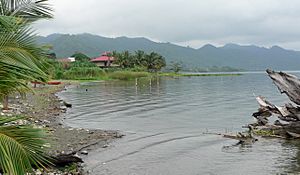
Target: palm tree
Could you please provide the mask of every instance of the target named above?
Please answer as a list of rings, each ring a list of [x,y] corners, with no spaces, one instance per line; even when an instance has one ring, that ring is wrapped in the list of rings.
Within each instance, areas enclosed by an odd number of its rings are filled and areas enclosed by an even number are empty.
[[[116,62],[119,66],[120,65],[121,68],[127,68],[135,66],[131,64],[133,64],[133,58],[129,51],[125,51],[123,52],[119,54],[118,54]]]
[[[143,64],[147,69],[149,71],[155,71],[155,72],[159,70],[166,65],[164,57],[158,54],[159,53],[152,52],[149,54],[145,55],[145,60],[144,58]]]
[[[52,17],[51,13],[51,9],[48,5],[46,0],[0,0],[0,97],[4,97],[6,100],[8,94],[14,92],[23,92],[30,89],[27,85],[27,81],[47,81],[48,77],[47,72],[42,70],[45,70],[44,63],[42,58],[46,56],[45,52],[35,44],[35,36],[29,26],[32,22],[42,18],[48,18]],[[42,148],[44,144],[44,137],[41,129],[35,129],[29,126],[4,126],[5,123],[18,119],[19,118],[12,118],[8,119],[1,116],[0,121],[0,169],[6,174],[11,174],[22,175],[32,170],[32,165],[39,167],[48,162],[47,161]]]
[[[145,57],[145,52],[141,50],[137,50],[139,51],[135,51],[135,61],[137,66],[142,66],[142,63]]]
[[[41,50],[34,43],[34,39],[35,37],[27,26],[28,23],[44,18],[52,18],[52,9],[48,3],[48,0],[0,0],[0,38],[2,42],[0,44],[0,62],[1,66],[0,97],[2,96],[4,100],[4,109],[8,109],[8,95],[10,92],[19,91],[22,89],[28,89],[23,80],[31,79],[34,77],[45,77],[42,71],[35,68],[41,65],[38,59],[44,55]],[[35,72],[38,76],[29,77],[25,74],[31,74]]]
[[[32,33],[27,23],[23,23],[18,21],[15,17],[4,16],[0,16],[0,71],[0,95],[6,99],[7,99],[7,95],[11,92],[21,92],[25,89],[29,89],[26,85],[27,81],[34,80],[42,81],[46,81],[48,77],[46,73],[42,70],[44,66],[42,59],[45,55],[42,49],[38,47],[35,43],[35,37]],[[8,108],[5,105],[4,108]]]

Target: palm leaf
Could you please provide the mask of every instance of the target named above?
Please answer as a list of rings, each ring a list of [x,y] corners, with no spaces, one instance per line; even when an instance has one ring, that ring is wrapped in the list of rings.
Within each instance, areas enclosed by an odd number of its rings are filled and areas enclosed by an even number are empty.
[[[24,19],[29,22],[32,22],[42,18],[51,18],[53,17],[52,13],[53,9],[51,7],[47,2],[49,1],[47,0],[0,0],[0,15],[10,16],[14,17],[18,17]]]
[[[0,126],[0,167],[2,168],[3,172],[8,174],[23,175],[27,172],[32,172],[32,165],[39,167],[43,167],[43,165],[49,163],[48,159],[45,155],[43,146],[47,143],[43,140],[45,140],[46,136],[44,132],[40,129],[35,128],[28,126]]]

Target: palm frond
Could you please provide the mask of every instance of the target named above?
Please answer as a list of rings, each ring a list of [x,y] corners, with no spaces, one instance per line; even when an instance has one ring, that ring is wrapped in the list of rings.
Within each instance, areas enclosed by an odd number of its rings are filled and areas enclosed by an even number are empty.
[[[6,174],[24,175],[26,171],[27,172],[32,172],[32,164],[38,167],[42,167],[46,164],[50,163],[44,153],[44,145],[46,144],[45,140],[46,136],[44,132],[40,129],[34,128],[30,126],[2,126],[0,129],[0,166],[4,172]]]
[[[42,18],[51,18],[53,17],[52,13],[53,9],[51,7],[48,3],[48,0],[0,0],[0,15],[10,16],[14,17],[18,17],[24,19],[29,22],[32,22]]]

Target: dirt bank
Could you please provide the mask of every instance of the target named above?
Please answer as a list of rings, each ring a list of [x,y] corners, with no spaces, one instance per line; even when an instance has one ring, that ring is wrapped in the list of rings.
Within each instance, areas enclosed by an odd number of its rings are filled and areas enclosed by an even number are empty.
[[[62,121],[64,119],[66,110],[68,110],[65,103],[57,97],[56,93],[65,89],[66,86],[70,86],[70,83],[64,83],[57,86],[41,86],[34,89],[34,93],[27,93],[25,99],[18,96],[10,98],[10,105],[11,109],[8,111],[2,111],[0,115],[7,115],[20,114],[25,115],[29,118],[19,122],[24,123],[30,123],[46,129],[50,136],[49,139],[51,146],[49,150],[50,155],[68,154],[72,153],[84,158],[84,156],[88,156],[89,149],[93,147],[108,147],[110,142],[116,138],[122,137],[123,135],[116,131],[93,130],[78,128],[71,128],[64,125]],[[67,170],[72,174],[87,174],[87,171],[83,172],[79,165],[72,165],[72,170]],[[63,174],[67,173],[65,169],[62,173]]]

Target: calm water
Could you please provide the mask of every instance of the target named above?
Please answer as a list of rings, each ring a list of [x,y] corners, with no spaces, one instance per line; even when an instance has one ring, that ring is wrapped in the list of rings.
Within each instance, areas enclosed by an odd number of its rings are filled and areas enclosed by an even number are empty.
[[[300,144],[276,139],[261,139],[253,145],[243,146],[230,146],[237,142],[217,135],[203,134],[205,132],[236,132],[242,130],[241,126],[254,121],[251,115],[258,107],[254,95],[264,95],[272,102],[279,105],[289,100],[284,96],[280,94],[265,73],[250,73],[242,76],[222,77],[199,77],[163,78],[150,82],[146,80],[140,80],[137,88],[134,82],[109,82],[85,83],[80,86],[71,87],[59,95],[74,105],[67,113],[66,124],[74,127],[119,130],[127,136],[114,142],[106,149],[100,148],[90,153],[86,161],[88,167],[92,170],[92,174],[103,175],[183,175],[218,174],[226,175],[241,174],[275,174],[292,172],[296,173],[300,170],[298,157]]]

